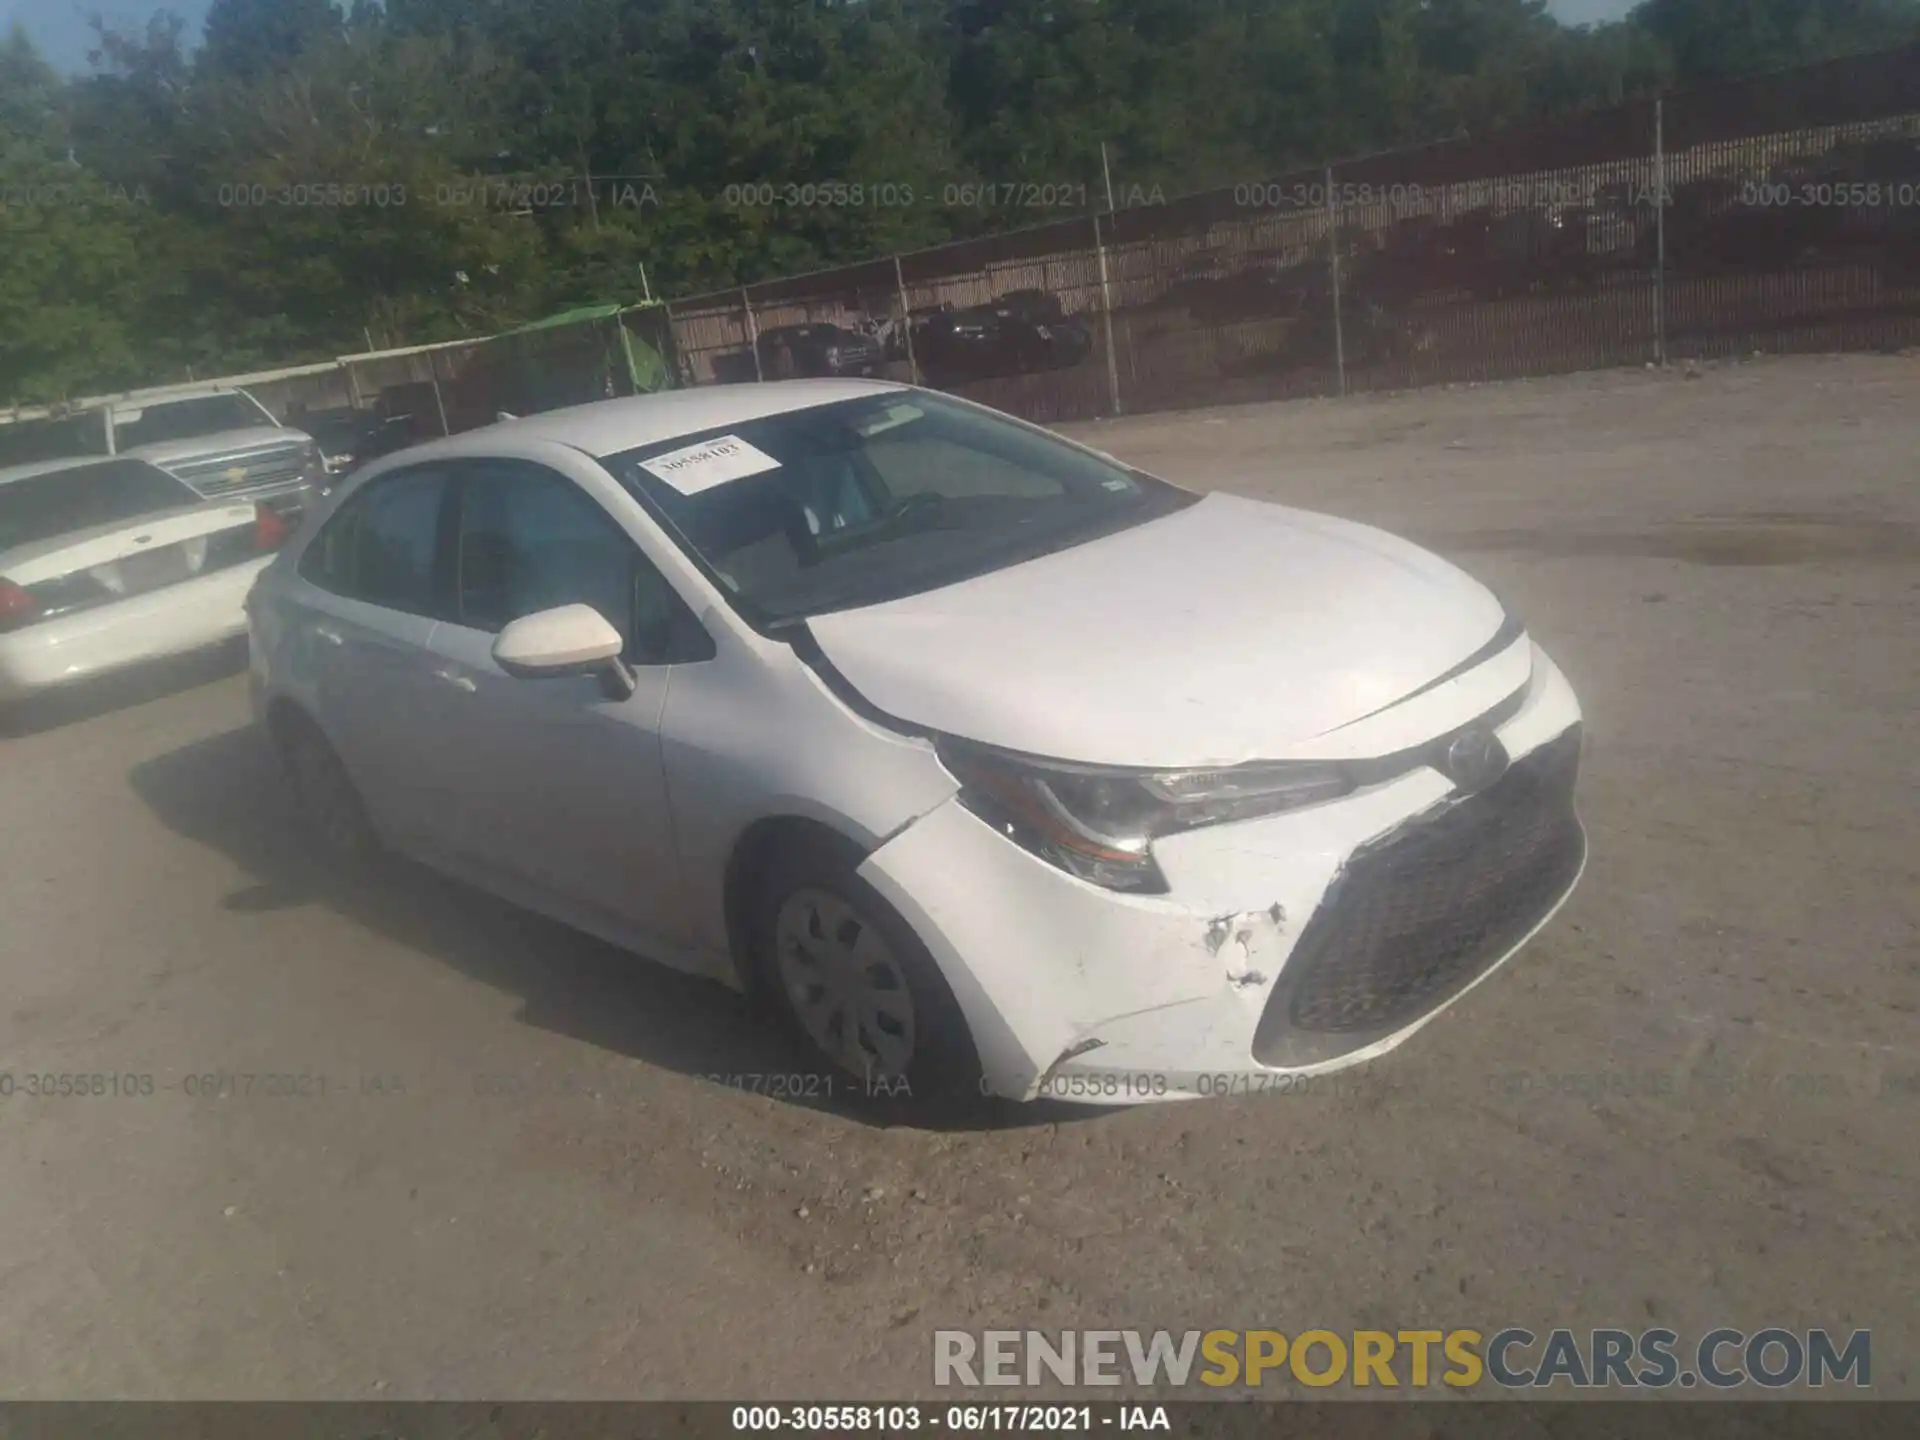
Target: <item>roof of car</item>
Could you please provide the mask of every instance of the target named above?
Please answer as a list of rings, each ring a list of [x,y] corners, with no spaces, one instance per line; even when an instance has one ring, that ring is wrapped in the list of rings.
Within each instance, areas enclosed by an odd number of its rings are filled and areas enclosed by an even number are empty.
[[[486,453],[488,437],[551,441],[573,447],[601,459],[659,442],[735,424],[876,394],[912,388],[891,382],[850,379],[805,379],[777,382],[705,386],[571,406],[508,421],[409,449],[406,456],[416,461],[438,454]]]
[[[157,470],[164,475],[170,473],[137,456],[119,455],[92,455],[81,457],[70,457],[21,465],[12,467],[0,468],[0,485],[61,471],[111,464],[138,466]]]

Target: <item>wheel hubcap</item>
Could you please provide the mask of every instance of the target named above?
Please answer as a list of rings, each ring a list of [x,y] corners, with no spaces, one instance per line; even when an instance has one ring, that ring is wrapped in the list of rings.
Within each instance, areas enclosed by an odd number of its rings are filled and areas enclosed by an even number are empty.
[[[800,889],[787,898],[776,918],[775,937],[779,977],[806,1034],[840,1069],[863,1079],[898,1078],[911,1066],[914,1050],[914,1011],[906,976],[880,930],[840,896],[816,889]]]

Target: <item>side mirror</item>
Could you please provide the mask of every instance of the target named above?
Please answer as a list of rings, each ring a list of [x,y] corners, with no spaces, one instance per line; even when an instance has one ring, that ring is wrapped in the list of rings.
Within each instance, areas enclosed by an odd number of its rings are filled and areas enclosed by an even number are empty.
[[[620,634],[597,610],[582,604],[572,604],[522,617],[506,626],[491,647],[493,659],[503,672],[518,679],[548,679],[588,675],[598,676],[609,698],[624,699],[634,694],[636,679],[621,658],[626,644]]]

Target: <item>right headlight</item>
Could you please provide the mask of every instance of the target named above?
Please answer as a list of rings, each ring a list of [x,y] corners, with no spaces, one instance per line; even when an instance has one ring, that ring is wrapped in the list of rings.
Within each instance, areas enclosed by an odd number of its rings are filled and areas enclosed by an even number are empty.
[[[940,759],[961,784],[960,801],[1018,844],[1079,878],[1106,888],[1134,893],[1164,893],[1168,887],[1151,853],[1152,841],[1167,834],[1299,809],[1350,793],[1357,783],[1346,767],[1320,762],[1259,762],[1222,768],[1157,771],[1080,766],[1023,759],[944,737],[937,742]]]

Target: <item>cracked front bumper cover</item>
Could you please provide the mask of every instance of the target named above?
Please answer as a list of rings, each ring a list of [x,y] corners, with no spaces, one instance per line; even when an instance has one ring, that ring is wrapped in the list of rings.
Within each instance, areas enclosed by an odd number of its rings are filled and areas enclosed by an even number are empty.
[[[1392,1049],[1485,979],[1540,929],[1570,894],[1584,864],[1585,842],[1571,808],[1571,774],[1557,769],[1581,716],[1573,694],[1553,663],[1540,654],[1525,701],[1496,731],[1515,761],[1510,779],[1462,801],[1438,771],[1423,767],[1352,796],[1302,811],[1169,837],[1155,846],[1172,888],[1166,896],[1123,895],[1080,882],[1009,843],[955,801],[938,808],[876,851],[861,870],[926,941],[967,1017],[990,1092],[1024,1100],[1043,1094],[1112,1104],[1227,1093],[1227,1078],[1308,1075],[1342,1069]],[[1437,853],[1414,840],[1424,821],[1450,842]],[[1538,806],[1514,803],[1522,792],[1547,796]],[[1545,770],[1558,777],[1541,790],[1532,777]]]

